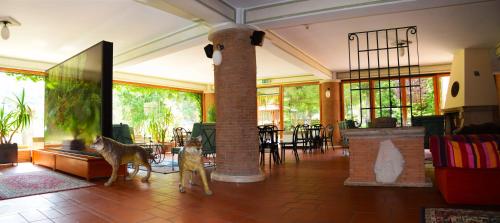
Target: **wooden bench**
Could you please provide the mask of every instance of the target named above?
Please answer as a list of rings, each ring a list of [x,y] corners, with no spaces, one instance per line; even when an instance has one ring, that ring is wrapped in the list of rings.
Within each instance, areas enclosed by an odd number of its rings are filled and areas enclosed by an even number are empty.
[[[81,177],[85,178],[88,181],[95,178],[107,177],[111,176],[112,169],[110,165],[101,157],[90,156],[86,155],[74,154],[61,151],[45,150],[32,150],[32,164],[44,166],[49,168]],[[119,176],[126,176],[126,166],[122,165],[119,170]]]

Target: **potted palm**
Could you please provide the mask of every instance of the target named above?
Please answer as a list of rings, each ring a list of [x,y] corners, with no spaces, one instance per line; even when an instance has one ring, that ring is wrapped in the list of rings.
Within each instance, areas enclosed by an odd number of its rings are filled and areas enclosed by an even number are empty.
[[[164,153],[166,149],[165,141],[167,137],[167,130],[173,121],[173,115],[169,107],[163,107],[161,108],[160,108],[158,113],[153,115],[148,127],[150,133],[155,141],[163,145],[163,150],[162,152]]]
[[[16,96],[15,100],[9,99],[15,103],[15,107],[11,111],[7,111],[3,105],[0,109],[0,164],[11,163],[17,163],[18,146],[16,143],[12,143],[12,138],[17,132],[22,130],[29,126],[31,120],[32,114],[31,108],[26,104],[25,99],[25,91],[23,90],[20,96]]]

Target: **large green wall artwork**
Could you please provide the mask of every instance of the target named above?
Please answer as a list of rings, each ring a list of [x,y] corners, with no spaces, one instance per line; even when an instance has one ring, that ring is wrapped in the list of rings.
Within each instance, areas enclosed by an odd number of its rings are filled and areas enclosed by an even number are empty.
[[[103,79],[104,75],[109,76],[113,74],[105,74],[104,70],[108,70],[104,67],[103,45],[104,41],[96,45],[52,68],[47,71],[45,90],[45,143],[58,145],[62,144],[64,149],[80,150],[85,148],[98,135],[103,135],[102,129],[103,119],[103,103],[111,104],[111,101],[106,102],[103,98]]]

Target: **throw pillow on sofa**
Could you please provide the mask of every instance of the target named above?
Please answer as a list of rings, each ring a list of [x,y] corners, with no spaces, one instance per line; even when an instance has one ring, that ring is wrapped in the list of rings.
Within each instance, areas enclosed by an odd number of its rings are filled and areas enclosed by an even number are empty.
[[[496,141],[474,142],[466,142],[451,140],[449,140],[446,147],[448,167],[465,168],[473,169],[478,168],[500,168],[500,162],[498,149],[498,145]]]

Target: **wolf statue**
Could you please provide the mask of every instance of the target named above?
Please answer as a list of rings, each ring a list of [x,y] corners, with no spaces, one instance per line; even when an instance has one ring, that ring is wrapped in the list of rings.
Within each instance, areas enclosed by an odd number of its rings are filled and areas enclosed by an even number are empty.
[[[202,160],[202,151],[201,136],[193,137],[188,139],[184,147],[180,150],[178,158],[179,170],[180,177],[179,190],[181,193],[185,193],[185,182],[184,177],[186,171],[192,171],[190,180],[190,184],[192,184],[192,178],[195,171],[199,173],[201,177],[204,189],[206,195],[212,195],[212,192],[208,186],[207,179]]]
[[[115,181],[117,177],[117,173],[120,165],[124,164],[133,163],[134,169],[133,173],[126,178],[131,179],[136,175],[139,170],[139,165],[144,165],[147,169],[147,174],[143,179],[142,177],[142,182],[146,182],[149,178],[151,173],[151,167],[148,161],[149,154],[145,149],[139,146],[135,145],[129,145],[123,144],[109,138],[101,136],[97,136],[95,141],[92,143],[91,148],[96,149],[112,167],[112,174],[108,181],[103,185],[109,186]]]

